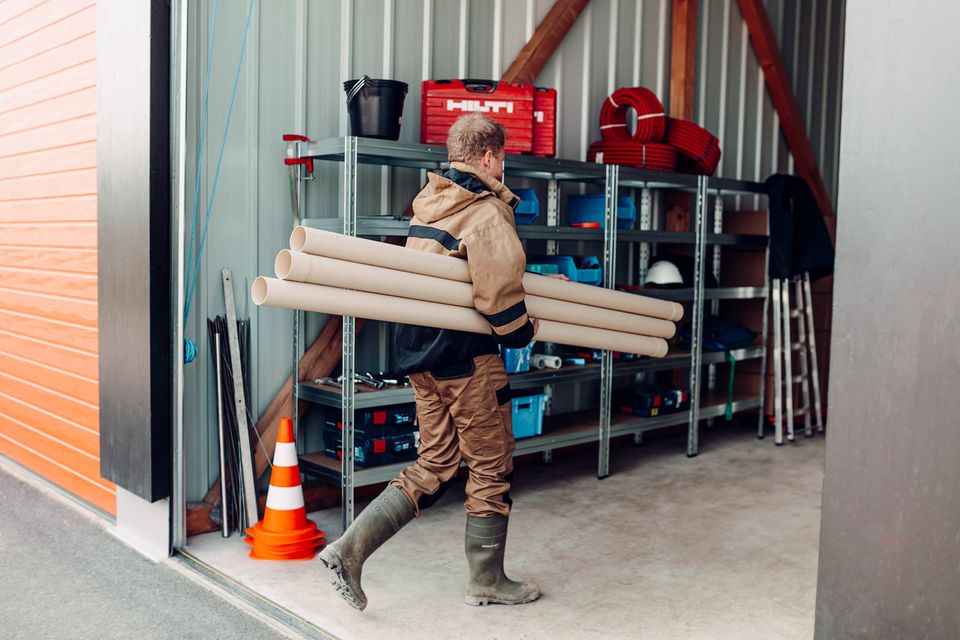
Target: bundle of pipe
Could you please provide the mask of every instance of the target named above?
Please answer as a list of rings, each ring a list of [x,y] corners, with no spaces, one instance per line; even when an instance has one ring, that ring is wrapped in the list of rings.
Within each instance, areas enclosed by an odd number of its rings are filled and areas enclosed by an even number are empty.
[[[687,172],[706,175],[712,175],[716,170],[721,157],[719,139],[707,130],[689,121],[668,117],[664,141],[676,149],[683,157],[680,167]]]
[[[279,252],[274,266],[279,279],[260,277],[253,282],[252,295],[256,304],[488,334],[492,331],[490,325],[474,308],[468,266],[464,260],[299,226],[291,236],[291,249]],[[674,322],[682,317],[682,307],[675,303],[562,281],[532,274],[523,274],[529,315],[540,319],[537,340],[658,357],[667,355],[666,339],[675,333]]]
[[[605,100],[601,108],[600,117],[600,128],[604,140],[610,142],[618,141],[639,143],[650,142],[659,142],[663,137],[666,125],[664,109],[661,102],[653,92],[643,87],[624,88],[618,89]],[[628,108],[635,110],[636,123],[634,134],[630,134],[627,123]]]
[[[643,87],[619,88],[604,101],[600,114],[600,128],[603,139],[590,144],[587,161],[608,164],[616,164],[661,171],[682,171],[688,173],[711,175],[716,171],[721,155],[719,140],[708,131],[691,122],[665,116],[662,105],[653,92]],[[628,132],[627,113],[632,106],[636,113],[636,127],[633,136]]]
[[[587,160],[591,162],[626,165],[644,169],[664,171],[675,171],[677,167],[677,152],[675,148],[667,144],[651,142],[644,143],[596,141],[590,145],[587,155]]]

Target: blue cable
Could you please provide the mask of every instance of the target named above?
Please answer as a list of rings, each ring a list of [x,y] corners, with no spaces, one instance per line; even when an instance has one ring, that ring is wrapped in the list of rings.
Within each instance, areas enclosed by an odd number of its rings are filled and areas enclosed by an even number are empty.
[[[217,0],[213,0],[211,8],[210,29],[208,39],[207,62],[204,80],[204,91],[201,115],[200,133],[196,165],[197,169],[196,174],[191,231],[187,264],[189,269],[193,263],[193,252],[199,203],[201,168],[206,135],[209,91],[210,79],[215,41],[215,28],[216,22]],[[189,317],[189,311],[192,298],[191,285],[188,280],[186,288],[186,302],[184,314],[184,325]]]
[[[224,130],[219,149],[216,167],[197,254],[196,264],[188,284],[184,318],[184,325],[188,317],[193,295],[195,294],[198,279],[202,253],[204,249],[220,174],[225,147],[234,108],[237,91],[253,12],[254,0],[249,0],[248,8],[239,57],[234,77]],[[191,250],[196,226],[196,213],[195,211],[191,236]],[[186,355],[191,352],[190,344],[185,344],[185,360],[188,364],[191,360],[186,360]],[[198,188],[195,192],[195,202],[198,197]],[[197,181],[199,185],[199,161],[198,164],[198,176]],[[192,352],[196,354],[196,348],[194,344]],[[208,57],[208,71],[210,61]],[[187,343],[193,342],[187,339]],[[190,257],[192,259],[192,250]]]

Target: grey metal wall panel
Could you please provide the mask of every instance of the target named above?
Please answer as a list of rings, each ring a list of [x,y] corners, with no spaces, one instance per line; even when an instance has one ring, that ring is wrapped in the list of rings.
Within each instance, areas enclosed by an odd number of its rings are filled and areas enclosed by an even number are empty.
[[[99,354],[100,475],[151,503],[168,496],[171,488],[172,402],[171,271],[170,130],[169,124],[170,6],[165,1],[102,1],[97,12],[98,53],[97,60],[97,203]]]
[[[943,53],[956,50],[955,26],[960,20],[960,5],[944,1],[923,3],[923,9],[892,0],[850,2],[847,18],[840,176],[841,180],[830,387],[830,427],[827,437],[815,637],[823,639],[960,638],[960,455],[960,357],[960,264],[955,255],[960,226],[951,185],[960,166],[954,153],[960,142],[955,113],[960,79],[960,57]],[[887,46],[909,42],[911,47]]]
[[[553,4],[552,0],[295,0],[267,3],[255,0],[256,9],[218,187],[197,296],[186,333],[201,343],[201,359],[186,368],[186,440],[189,497],[201,497],[216,474],[215,407],[207,400],[213,389],[203,321],[223,311],[219,268],[232,267],[237,283],[245,285],[258,273],[272,273],[273,254],[286,243],[291,221],[280,134],[299,131],[317,139],[346,134],[347,128],[342,81],[363,74],[400,79],[410,84],[400,139],[418,141],[420,81],[426,78],[489,77],[506,68]],[[583,159],[588,144],[600,137],[597,120],[602,101],[612,88],[641,84],[655,90],[668,105],[670,0],[593,0],[536,81],[558,89],[558,147],[560,156]],[[736,0],[701,0],[696,117],[722,137],[723,175],[751,178],[789,169],[789,157],[744,31]],[[209,99],[209,119],[203,160],[200,166],[200,225],[210,192],[240,44],[247,2],[220,2],[218,8]],[[813,5],[820,24],[830,15],[829,58],[838,61],[842,34],[834,22],[842,17],[844,0],[766,1],[803,109],[806,105]],[[289,312],[253,309],[244,292],[237,311],[251,316],[253,332],[252,407],[261,410],[271,398],[289,368],[292,321]],[[420,171],[363,167],[359,174],[361,215],[403,212],[422,182]],[[188,176],[195,169],[211,3],[192,3],[189,56],[191,60]],[[811,109],[823,111],[822,83],[827,81],[827,117],[816,116],[823,126],[811,134],[816,151],[823,148],[825,181],[834,190],[839,75],[816,70],[812,77],[817,91]],[[305,189],[305,213],[311,217],[336,216],[340,203],[340,166],[334,163],[318,163],[316,177]],[[363,355],[357,367],[374,368],[381,364],[380,330],[373,324],[358,337]],[[326,318],[307,314],[305,338],[315,337]],[[568,251],[596,253],[600,246],[587,243],[562,248]],[[826,28],[815,35],[826,56]],[[193,202],[193,183],[188,180],[187,203]],[[754,207],[754,199],[744,199],[740,206]],[[562,193],[585,190],[566,186]]]

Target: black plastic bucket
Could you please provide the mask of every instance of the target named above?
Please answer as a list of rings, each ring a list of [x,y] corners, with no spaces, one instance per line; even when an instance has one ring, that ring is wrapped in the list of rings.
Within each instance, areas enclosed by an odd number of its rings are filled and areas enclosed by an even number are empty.
[[[371,79],[367,75],[359,79],[343,82],[344,89],[347,94],[347,109],[349,115],[352,135],[366,137],[391,140],[399,140],[404,100],[409,87],[405,82],[383,79]]]

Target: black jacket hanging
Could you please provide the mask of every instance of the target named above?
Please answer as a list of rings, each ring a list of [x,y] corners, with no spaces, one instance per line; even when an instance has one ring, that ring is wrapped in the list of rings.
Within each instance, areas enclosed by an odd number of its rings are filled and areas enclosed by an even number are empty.
[[[770,231],[770,257],[768,271],[770,277],[778,279],[790,278],[808,271],[812,281],[831,275],[834,269],[834,248],[821,211],[805,179],[793,175],[776,174],[769,177],[765,183],[769,199]]]

